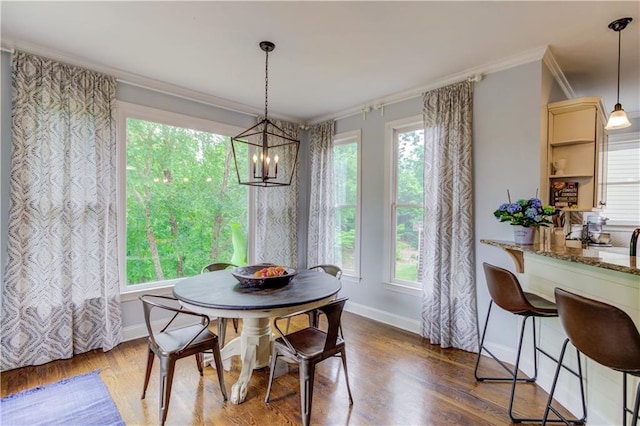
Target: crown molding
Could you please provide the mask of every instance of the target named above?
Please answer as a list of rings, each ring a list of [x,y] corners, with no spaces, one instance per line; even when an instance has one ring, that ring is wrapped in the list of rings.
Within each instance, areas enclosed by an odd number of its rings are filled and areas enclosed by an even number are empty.
[[[504,58],[500,60],[473,67],[432,82],[426,85],[381,98],[373,99],[361,105],[344,110],[339,112],[318,117],[311,120],[307,123],[311,125],[332,119],[337,120],[361,113],[367,109],[378,108],[410,99],[421,96],[425,92],[449,85],[467,79],[474,79],[474,76],[485,75],[501,71],[542,59],[548,50],[548,46],[542,46],[522,52],[518,54]]]
[[[200,92],[121,70],[113,67],[91,61],[85,58],[69,54],[27,42],[4,39],[2,43],[2,50],[12,53],[16,50],[75,66],[81,67],[112,76],[119,82],[203,104],[246,115],[257,116],[264,114],[263,110]],[[274,114],[270,117],[295,123],[299,123],[300,119]]]
[[[544,54],[542,59],[544,63],[550,71],[563,92],[568,99],[576,98],[575,92],[568,81],[552,53],[548,47]]]

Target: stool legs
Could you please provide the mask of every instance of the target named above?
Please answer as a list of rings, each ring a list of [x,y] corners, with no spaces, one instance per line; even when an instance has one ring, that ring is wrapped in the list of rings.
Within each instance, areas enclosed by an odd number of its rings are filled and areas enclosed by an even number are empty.
[[[631,426],[637,426],[638,422],[640,405],[640,381],[638,384],[636,391],[635,401],[633,410],[629,409],[627,405],[627,373],[623,373],[623,426],[626,426],[627,414],[628,413],[632,415]]]
[[[536,332],[535,316],[529,315],[524,315],[520,332],[518,345],[514,369],[510,369],[507,365],[500,360],[484,346],[484,341],[490,316],[493,301],[490,301],[489,307],[482,335],[474,372],[475,377],[477,381],[486,381],[503,382],[508,381],[512,383],[508,413],[510,418],[513,423],[522,423],[559,422],[581,424],[585,423],[586,413],[586,407],[584,389],[581,379],[581,398],[584,416],[580,419],[547,419],[549,409],[556,411],[548,404],[543,418],[519,418],[514,416],[513,409],[515,398],[516,384],[519,382],[528,382],[533,383],[537,381],[538,367],[537,353],[541,353],[558,364],[554,381],[553,387],[555,387],[560,368],[565,368],[573,374],[582,378],[582,373],[580,359],[578,354],[578,366],[579,374],[561,364],[563,359],[557,360],[537,345]],[[528,318],[533,318],[532,322],[532,326],[534,358],[534,375],[531,377],[518,377],[522,348]],[[509,373],[509,377],[482,377],[478,375],[478,370],[483,350],[485,351]],[[561,355],[563,358],[565,346]]]
[[[552,385],[550,390],[547,404],[542,421],[543,426],[548,422],[562,422],[568,425],[572,423],[580,424],[584,424],[586,420],[586,407],[584,387],[580,355],[580,352],[576,349],[578,372],[576,372],[562,365],[569,339],[565,339],[562,347]],[[582,418],[578,419],[567,419],[563,416],[552,406],[553,396],[555,391],[561,368],[564,368],[578,378],[580,385],[581,399],[583,414]],[[549,420],[548,417],[551,410],[559,418],[557,419]]]

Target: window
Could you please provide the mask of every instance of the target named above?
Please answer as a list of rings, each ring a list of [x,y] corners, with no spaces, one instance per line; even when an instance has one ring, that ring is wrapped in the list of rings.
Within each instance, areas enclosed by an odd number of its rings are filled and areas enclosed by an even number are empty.
[[[175,279],[200,273],[203,266],[214,261],[236,262],[246,257],[246,233],[248,221],[248,190],[246,186],[237,185],[229,135],[236,133],[236,129],[222,124],[124,103],[118,103],[120,138],[119,150],[120,189],[120,217],[126,217],[126,223],[120,223],[121,258],[124,262],[121,290],[128,291],[170,284]]]
[[[340,266],[345,275],[359,276],[360,264],[360,202],[360,131],[336,135],[334,139],[333,152],[334,164],[335,206],[334,257],[336,265]]]
[[[406,287],[419,288],[419,256],[422,237],[423,205],[424,192],[423,186],[424,142],[424,133],[421,116],[387,124],[387,139],[389,140],[390,166],[389,192],[388,196],[386,249],[388,260],[387,275],[391,283]]]
[[[626,134],[609,135],[608,145],[606,207],[604,215],[610,219],[610,224],[636,226],[640,226],[640,134]]]

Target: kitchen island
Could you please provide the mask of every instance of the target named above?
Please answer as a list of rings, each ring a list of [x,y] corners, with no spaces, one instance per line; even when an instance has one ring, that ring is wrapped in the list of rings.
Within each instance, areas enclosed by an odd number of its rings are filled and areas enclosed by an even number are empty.
[[[507,241],[480,239],[481,243],[503,249],[514,261],[523,289],[554,301],[554,288],[559,287],[578,294],[616,306],[626,312],[640,330],[640,270],[637,263],[637,257],[632,257],[621,248],[590,248],[542,247],[538,244],[522,245]],[[588,424],[605,425],[622,423],[622,374],[602,366],[588,358],[582,357],[586,382]],[[540,345],[551,354],[559,354],[561,346],[566,336],[558,318],[551,318],[538,322]],[[566,374],[561,374],[555,399],[577,415],[581,414],[578,383],[576,377]],[[556,364],[541,356],[538,383],[545,390],[549,391]],[[533,372],[532,348],[523,348],[522,370],[529,375]],[[568,366],[576,367],[575,356],[566,358]],[[630,378],[629,389],[635,390],[638,378]],[[479,278],[478,285],[482,285],[483,278]],[[629,398],[634,398],[631,391]]]

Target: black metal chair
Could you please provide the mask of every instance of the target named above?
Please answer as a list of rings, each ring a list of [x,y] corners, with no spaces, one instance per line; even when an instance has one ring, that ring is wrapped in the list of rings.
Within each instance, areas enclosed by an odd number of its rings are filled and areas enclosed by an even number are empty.
[[[228,269],[237,267],[236,265],[229,263],[219,262],[215,262],[207,265],[202,268],[201,273],[205,273],[210,272]],[[218,320],[218,334],[220,342],[224,345],[226,336],[226,332],[227,324],[228,319],[219,317]],[[239,318],[232,318],[233,327],[236,333],[238,332],[239,322]]]
[[[560,355],[560,363],[563,359],[569,341],[580,353],[604,366],[623,373],[623,391],[622,424],[626,426],[628,413],[632,416],[631,425],[637,426],[640,404],[640,382],[638,383],[633,411],[627,406],[627,375],[632,375],[640,377],[640,334],[633,321],[625,312],[614,306],[578,295],[556,287],[555,295],[560,321],[568,337],[564,341]],[[556,370],[542,424],[549,422],[548,417],[550,410],[563,421],[568,423],[560,413],[552,406],[553,398],[560,372],[558,368]],[[582,378],[579,379],[582,387]]]
[[[322,361],[335,355],[341,356],[349,398],[350,406],[353,402],[348,378],[345,343],[339,332],[342,312],[347,298],[341,298],[315,309],[327,317],[327,330],[325,331],[313,326],[285,335],[279,327],[278,321],[290,318],[287,316],[279,317],[274,319],[274,326],[280,335],[274,342],[270,365],[269,383],[265,399],[265,403],[269,402],[270,393],[273,381],[277,359],[281,356],[288,362],[296,362],[299,366],[301,408],[302,422],[303,426],[309,426],[311,416],[315,365]]]
[[[530,422],[542,423],[543,418],[516,418],[513,412],[515,396],[516,384],[520,382],[534,383],[537,379],[538,369],[538,361],[537,352],[541,353],[557,363],[571,373],[578,377],[582,377],[582,369],[578,353],[578,372],[563,365],[539,346],[536,339],[536,331],[535,318],[545,318],[558,317],[558,312],[554,303],[532,293],[527,293],[523,291],[517,278],[514,274],[507,270],[487,263],[483,263],[486,280],[491,299],[486,318],[474,371],[476,381],[512,382],[508,414],[513,423]],[[484,344],[492,306],[494,303],[504,310],[523,317],[514,369],[510,369],[507,365],[495,356]],[[526,325],[529,318],[534,318],[532,322],[534,371],[533,377],[518,377],[521,354]],[[508,377],[484,377],[477,375],[483,350],[489,355],[505,370],[509,373]],[[574,423],[584,423],[586,416],[586,407],[584,389],[581,385],[581,393],[584,416],[579,419],[570,419]],[[557,423],[561,420],[551,420]]]
[[[160,359],[159,401],[159,420],[163,426],[167,416],[170,399],[175,363],[178,359],[194,355],[200,375],[203,376],[202,359],[202,353],[209,350],[213,352],[219,384],[224,400],[227,401],[227,396],[223,373],[218,337],[209,330],[209,318],[204,315],[180,309],[177,304],[177,300],[167,296],[140,295],[143,306],[146,326],[149,334],[148,345],[149,349],[143,391],[141,399],[145,398],[146,393],[155,356]],[[152,311],[157,310],[173,314],[162,328],[156,325],[158,320]],[[190,325],[172,326],[174,320],[180,316],[197,318],[198,322]]]
[[[323,272],[334,276],[339,279],[341,278],[342,274],[341,268],[335,265],[327,264],[323,264],[310,267],[309,270],[315,270],[319,272]],[[318,323],[318,318],[319,314],[316,310],[312,310],[305,313],[309,319],[309,325],[317,327]],[[285,333],[289,333],[290,322],[292,317],[297,315],[291,315],[287,320],[285,328]],[[340,326],[340,333],[342,333],[342,330]]]

